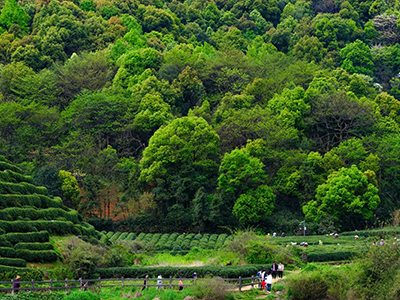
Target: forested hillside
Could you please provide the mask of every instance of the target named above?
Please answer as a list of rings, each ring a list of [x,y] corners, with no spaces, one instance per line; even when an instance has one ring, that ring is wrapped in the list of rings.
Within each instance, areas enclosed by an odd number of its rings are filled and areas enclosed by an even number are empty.
[[[99,0],[0,0],[0,154],[33,176],[35,184],[45,186],[52,196],[61,197],[65,204],[83,214],[100,230],[124,229],[133,232],[224,232],[227,228],[258,227],[268,232],[297,232],[299,222],[305,218],[309,229],[318,233],[358,229],[397,219],[400,197],[400,0],[386,0]]]

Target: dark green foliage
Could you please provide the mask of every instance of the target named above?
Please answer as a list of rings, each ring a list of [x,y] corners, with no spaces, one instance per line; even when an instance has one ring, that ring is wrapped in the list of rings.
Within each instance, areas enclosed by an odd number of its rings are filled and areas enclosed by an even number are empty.
[[[22,267],[22,268],[26,267],[26,260],[25,260],[21,258],[6,258],[0,257],[0,265],[10,266],[15,267]]]
[[[32,177],[28,176],[21,175],[21,174],[10,170],[6,170],[4,171],[0,171],[0,181],[16,183],[24,182],[33,183],[33,181]]]
[[[118,278],[122,277],[131,278],[142,278],[145,274],[149,274],[149,276],[156,278],[161,273],[164,278],[173,277],[191,278],[193,271],[193,267],[156,267],[158,268],[150,267],[137,267],[133,268],[117,268],[95,269],[91,277],[95,278],[99,276],[103,278]],[[263,265],[248,265],[246,266],[224,266],[226,267],[208,266],[196,267],[196,271],[199,277],[213,277],[217,276],[225,278],[238,278],[239,276],[246,277],[250,277],[255,274],[261,269],[267,269],[271,266]]]
[[[48,195],[48,190],[44,187],[39,187],[25,182],[17,183],[0,182],[0,193],[3,194],[19,194],[26,195],[35,194]]]
[[[21,243],[23,242],[16,244],[14,247],[14,249],[18,250],[18,249],[37,250],[54,250],[54,246],[50,243]]]
[[[12,300],[16,299],[21,300],[62,300],[64,299],[64,295],[60,293],[45,293],[29,292],[25,292],[25,291],[14,295],[6,294],[1,296],[0,299],[3,300]]]
[[[0,247],[0,257],[6,257],[15,258],[16,256],[15,251],[16,250],[10,247]]]
[[[0,195],[0,207],[4,208],[9,207],[17,206],[18,207],[24,206],[26,205],[38,208],[42,208],[55,207],[55,208],[62,207],[62,200],[59,198],[51,198],[47,196],[38,194],[30,195]]]
[[[42,271],[36,269],[24,268],[14,267],[4,266],[0,266],[0,280],[3,281],[8,280],[6,281],[11,281],[11,280],[16,278],[17,274],[18,275],[25,281],[34,280],[39,281],[43,279],[43,275]]]
[[[0,169],[1,171],[10,170],[17,173],[21,174],[22,172],[23,171],[19,168],[13,165],[7,161],[0,161]]]
[[[7,241],[14,245],[20,242],[49,242],[49,232],[47,231],[41,231],[39,232],[16,233],[7,233],[3,236],[5,237]]]
[[[70,221],[74,223],[78,223],[81,221],[77,212],[72,210],[67,211],[60,208],[56,208],[40,209],[40,210],[32,208],[19,208],[16,207],[12,208],[7,208],[0,211],[0,220],[12,221],[23,218],[27,218],[31,220],[36,220],[40,219],[49,220],[65,219],[66,221]]]
[[[59,258],[55,251],[51,250],[42,250],[38,251],[34,250],[33,250],[20,249],[16,250],[16,257],[25,259],[28,262],[42,263],[55,261]]]

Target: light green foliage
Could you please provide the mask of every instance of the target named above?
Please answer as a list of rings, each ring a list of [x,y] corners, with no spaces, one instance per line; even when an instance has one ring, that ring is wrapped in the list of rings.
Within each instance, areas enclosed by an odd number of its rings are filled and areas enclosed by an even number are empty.
[[[150,183],[154,182],[158,177],[173,176],[172,170],[182,164],[186,164],[193,165],[194,168],[203,171],[212,170],[217,166],[215,161],[218,151],[219,137],[205,121],[204,119],[196,117],[185,117],[175,120],[166,126],[157,130],[149,142],[149,146],[145,150],[140,164],[142,169],[140,180]]]
[[[261,185],[254,191],[249,191],[245,194],[241,194],[235,203],[233,209],[233,213],[242,225],[255,225],[259,223],[259,221],[265,218],[271,214],[274,208],[275,196],[272,191],[269,187],[265,185]]]
[[[145,48],[138,50],[133,50],[121,56],[117,62],[119,68],[117,73],[114,79],[114,85],[124,87],[128,87],[132,76],[141,74],[148,68],[156,70],[159,68],[163,58],[161,54],[154,49],[150,48]]]
[[[312,200],[307,204],[302,207],[307,219],[319,221],[324,217],[328,215],[332,216],[336,222],[340,223],[342,217],[347,213],[351,213],[360,215],[365,219],[371,219],[374,211],[380,203],[380,199],[378,193],[378,189],[372,184],[368,182],[368,177],[364,174],[354,165],[349,168],[342,168],[338,172],[333,174],[328,178],[326,183],[319,186],[316,191],[316,200]]]
[[[68,171],[60,170],[58,175],[59,179],[61,182],[61,190],[62,194],[61,196],[63,199],[64,204],[65,204],[71,207],[77,207],[77,202],[80,191],[78,185],[76,178],[69,172]]]
[[[372,59],[372,55],[369,47],[360,40],[358,40],[353,43],[349,44],[339,52],[342,63],[342,68],[343,68],[350,73],[359,73],[369,75],[373,74],[374,66]]]
[[[235,149],[230,153],[226,153],[223,158],[219,169],[220,175],[218,179],[218,188],[226,193],[233,193],[238,197],[242,194],[247,192],[248,190],[255,189],[265,181],[265,171],[263,170],[264,164],[257,158],[251,157],[249,153],[242,149]]]
[[[315,37],[304,36],[297,42],[293,49],[295,54],[297,58],[306,60],[306,61],[310,62],[312,61],[319,62],[323,59],[326,54],[326,50],[318,39],[319,38]]]
[[[0,26],[7,30],[14,24],[17,24],[21,30],[28,34],[29,30],[28,24],[30,20],[30,16],[25,12],[23,8],[19,6],[16,0],[7,0],[2,8],[0,12]]]

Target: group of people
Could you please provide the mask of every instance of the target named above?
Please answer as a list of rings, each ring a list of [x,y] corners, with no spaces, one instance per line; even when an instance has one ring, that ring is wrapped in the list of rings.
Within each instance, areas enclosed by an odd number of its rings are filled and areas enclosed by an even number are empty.
[[[271,290],[273,279],[276,279],[276,277],[282,278],[283,276],[284,266],[281,261],[278,265],[275,261],[272,265],[270,269],[271,270],[260,270],[257,274],[258,280],[259,278],[260,288],[261,286],[264,291],[266,289],[270,294]]]

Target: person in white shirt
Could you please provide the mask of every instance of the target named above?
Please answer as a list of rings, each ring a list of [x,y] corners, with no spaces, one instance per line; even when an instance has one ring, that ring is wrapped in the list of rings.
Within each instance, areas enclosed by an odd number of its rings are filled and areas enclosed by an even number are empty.
[[[162,277],[160,273],[157,278],[157,291],[160,287],[160,289],[163,289],[162,282]]]
[[[265,280],[267,288],[267,290],[270,294],[271,290],[272,283],[273,281],[272,274],[268,274]]]
[[[282,278],[283,274],[284,266],[281,261],[278,265],[278,271],[277,269],[278,277],[281,278]]]

